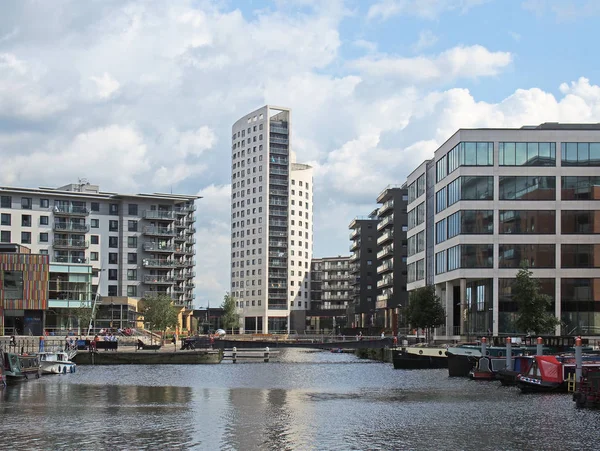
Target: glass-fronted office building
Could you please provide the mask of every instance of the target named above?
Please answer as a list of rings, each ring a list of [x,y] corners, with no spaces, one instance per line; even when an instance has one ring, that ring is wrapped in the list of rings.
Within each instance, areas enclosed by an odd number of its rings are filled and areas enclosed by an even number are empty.
[[[600,124],[547,124],[517,129],[460,129],[435,152],[434,158],[423,163],[408,178],[408,291],[427,285],[434,285],[446,309],[446,325],[437,331],[444,336],[524,333],[515,328],[516,306],[511,297],[512,286],[521,264],[525,263],[541,283],[542,291],[552,297],[554,313],[563,322],[554,332],[561,334],[600,335]]]

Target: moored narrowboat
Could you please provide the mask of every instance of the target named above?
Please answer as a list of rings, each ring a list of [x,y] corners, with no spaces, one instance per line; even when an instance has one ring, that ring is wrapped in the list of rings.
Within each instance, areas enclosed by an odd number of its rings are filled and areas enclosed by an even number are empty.
[[[517,376],[517,384],[520,389],[525,392],[541,392],[566,391],[568,378],[575,374],[576,366],[575,358],[572,354],[567,356],[535,356],[531,366],[526,374],[521,374]],[[591,369],[600,368],[600,356],[596,355],[587,355],[583,357],[582,368]]]
[[[400,349],[396,349],[392,350],[392,361],[395,369],[423,369],[448,368],[448,362],[446,348],[422,347],[414,346],[416,347],[404,347]]]
[[[3,352],[2,359],[3,372],[7,380],[14,379],[27,379],[31,376],[39,378],[41,374],[39,357],[35,355],[19,354],[7,352]]]

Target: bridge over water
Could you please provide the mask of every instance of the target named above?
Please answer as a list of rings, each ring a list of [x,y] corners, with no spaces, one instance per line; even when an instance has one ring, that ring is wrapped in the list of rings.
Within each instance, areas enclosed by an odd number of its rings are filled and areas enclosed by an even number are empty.
[[[251,348],[294,348],[333,349],[351,349],[374,348],[378,349],[392,346],[393,342],[392,338],[387,337],[380,339],[369,339],[355,340],[351,339],[340,341],[336,341],[312,339],[270,339],[231,339],[223,338],[215,340],[213,347],[216,348],[228,349],[234,347],[242,349]]]

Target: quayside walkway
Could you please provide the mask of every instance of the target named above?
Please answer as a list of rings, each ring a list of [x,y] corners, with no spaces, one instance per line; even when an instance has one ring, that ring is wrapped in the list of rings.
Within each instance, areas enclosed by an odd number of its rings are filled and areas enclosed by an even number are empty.
[[[349,337],[346,339],[340,340],[338,336],[330,339],[303,338],[291,339],[258,339],[256,337],[247,339],[241,338],[237,339],[221,338],[214,340],[213,348],[229,349],[236,347],[240,349],[253,348],[297,348],[330,349],[364,349],[368,348],[375,349],[390,347],[394,344],[391,337],[380,338],[370,337],[364,337],[358,340]]]

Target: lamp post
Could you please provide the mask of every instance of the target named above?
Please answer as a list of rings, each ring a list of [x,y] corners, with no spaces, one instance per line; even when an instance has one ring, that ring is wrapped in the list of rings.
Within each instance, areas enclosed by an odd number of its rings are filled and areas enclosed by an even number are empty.
[[[112,300],[110,304],[111,306],[111,321],[110,326],[111,330],[113,328],[114,314],[114,303]]]

